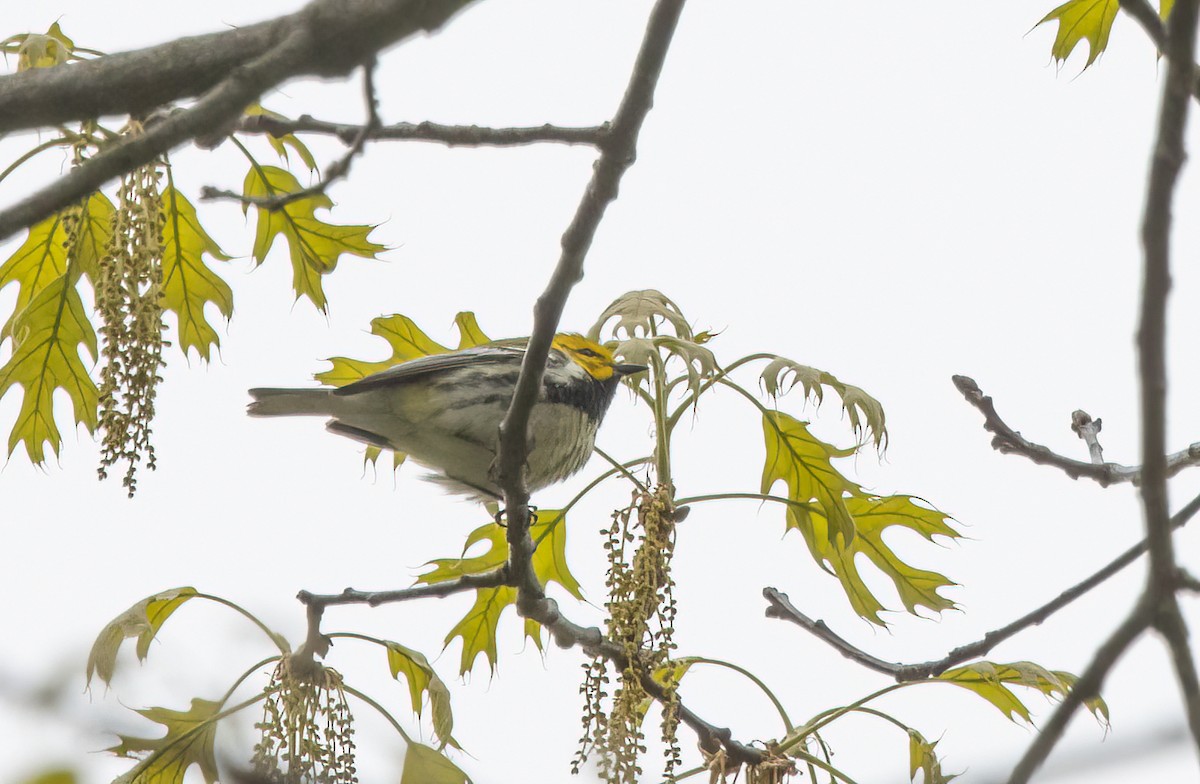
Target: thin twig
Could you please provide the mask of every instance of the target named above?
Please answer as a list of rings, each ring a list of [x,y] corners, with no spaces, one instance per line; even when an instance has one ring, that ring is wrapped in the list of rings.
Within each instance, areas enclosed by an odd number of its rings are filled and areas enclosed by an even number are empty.
[[[767,617],[787,620],[800,626],[853,660],[872,670],[894,677],[899,683],[935,677],[954,666],[985,655],[1000,643],[1033,626],[1039,625],[1055,613],[1089,592],[1136,561],[1148,548],[1147,540],[1143,539],[1086,579],[1059,594],[1056,598],[998,629],[988,632],[979,640],[957,647],[940,659],[908,664],[887,662],[864,651],[833,632],[823,621],[810,618],[792,605],[787,595],[773,588],[765,588],[762,593],[769,603],[766,613]],[[1200,510],[1200,494],[1171,518],[1171,526],[1176,529],[1185,526]],[[1185,578],[1180,576],[1180,585],[1185,584]]]
[[[608,123],[597,126],[567,127],[545,124],[540,126],[495,128],[475,125],[448,125],[429,122],[412,123],[402,122],[375,128],[367,133],[367,139],[374,141],[422,141],[439,143],[452,147],[519,146],[543,143],[601,146],[609,133]],[[309,115],[303,115],[294,120],[260,115],[242,117],[236,130],[245,133],[264,133],[279,137],[294,133],[312,133],[336,136],[348,145],[364,130],[363,126],[329,122],[315,119]]]
[[[1073,479],[1084,477],[1095,480],[1102,486],[1125,482],[1140,484],[1142,470],[1140,466],[1129,466],[1110,462],[1096,463],[1077,460],[1058,454],[1045,446],[1028,440],[1006,423],[996,412],[992,398],[984,394],[974,379],[963,375],[954,375],[951,380],[967,401],[984,415],[986,430],[995,434],[992,443],[993,448],[1004,454],[1014,453],[1021,455],[1038,464],[1050,465],[1060,469]],[[1200,465],[1200,442],[1195,442],[1186,449],[1165,456],[1166,476],[1171,477],[1191,466]]]
[[[1087,444],[1092,463],[1098,465],[1104,465],[1103,450],[1098,439],[1098,435],[1102,428],[1102,419],[1093,419],[1086,411],[1077,410],[1072,413],[1071,429]]]
[[[297,201],[325,193],[333,182],[348,175],[352,161],[362,150],[372,131],[379,128],[378,103],[374,82],[375,59],[363,64],[363,88],[368,117],[366,124],[360,127],[343,156],[326,167],[325,174],[313,185],[296,191],[264,197],[252,197],[206,186],[201,189],[201,198],[206,200],[229,199],[272,212],[278,211]]]
[[[507,571],[503,568],[483,573],[466,575],[455,579],[436,583],[413,586],[409,588],[383,591],[362,591],[347,587],[341,594],[315,594],[302,590],[296,597],[305,605],[322,607],[347,604],[366,604],[373,607],[382,604],[426,598],[441,598],[470,590],[505,585],[507,580]]]

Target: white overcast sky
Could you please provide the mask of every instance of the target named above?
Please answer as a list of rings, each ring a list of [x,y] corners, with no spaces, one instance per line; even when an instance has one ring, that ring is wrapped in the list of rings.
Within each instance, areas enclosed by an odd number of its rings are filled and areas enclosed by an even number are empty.
[[[692,2],[685,9],[637,155],[601,228],[562,325],[581,331],[621,292],[659,287],[700,327],[722,331],[712,347],[724,362],[755,350],[780,352],[865,388],[885,404],[892,442],[884,461],[865,454],[850,466],[871,490],[918,494],[959,519],[970,539],[943,549],[901,534],[890,539],[911,561],[955,577],[962,611],[931,621],[894,614],[890,633],[859,620],[795,534],[782,538],[782,512],[750,503],[698,506],[678,533],[679,652],[729,659],[758,672],[799,720],[886,685],[794,627],[763,618],[762,586],[771,584],[855,643],[890,661],[933,659],[1053,597],[1142,537],[1139,505],[1131,487],[1102,488],[991,450],[980,419],[949,383],[954,372],[974,376],[1014,427],[1064,453],[1087,456],[1067,425],[1076,407],[1104,419],[1103,442],[1111,460],[1137,462],[1138,417],[1133,342],[1140,259],[1136,238],[1161,71],[1139,27],[1118,18],[1110,51],[1082,75],[1082,51],[1059,70],[1048,57],[1053,28],[1030,29],[1054,2],[973,3]],[[444,497],[413,470],[364,477],[356,444],[326,434],[316,420],[250,421],[243,414],[248,386],[306,384],[328,355],[383,356],[384,344],[364,332],[373,316],[404,312],[446,343],[455,311],[472,309],[493,337],[528,334],[533,300],[543,287],[595,156],[586,148],[451,150],[425,143],[376,143],[333,190],[335,221],[379,223],[386,263],[345,257],[328,283],[330,315],[294,301],[283,243],[257,271],[247,259],[254,231],[234,204],[204,206],[202,219],[234,261],[222,265],[238,308],[212,366],[170,354],[155,430],[160,467],[130,502],[118,481],[96,482],[97,445],[69,429],[61,459],[40,470],[18,452],[0,471],[0,603],[8,632],[0,665],[0,782],[18,781],[50,765],[74,765],[102,783],[128,767],[95,751],[113,743],[109,728],[156,733],[121,706],[183,708],[192,696],[215,698],[239,671],[271,651],[243,621],[221,608],[192,602],[172,618],[141,668],[127,650],[112,690],[83,694],[83,661],[98,629],[140,597],[185,584],[241,602],[298,643],[304,626],[295,591],[405,587],[428,559],[453,555],[482,517],[470,504]],[[387,53],[378,74],[382,120],[510,125],[599,123],[614,111],[644,27],[649,2],[489,0],[461,15],[443,32]],[[439,656],[442,637],[471,601],[464,596],[419,605],[331,609],[325,627],[384,635],[426,652],[452,687],[461,764],[478,782],[565,781],[578,734],[580,651],[527,650],[511,617],[501,628],[499,675],[457,680],[458,644]],[[1123,661],[1105,690],[1114,718],[1110,735],[1080,717],[1048,769],[1047,782],[1195,781],[1195,756],[1176,737],[1184,721],[1168,659],[1157,639],[1143,639]],[[300,7],[300,2],[98,3],[58,0],[6,7],[0,37],[60,24],[80,45],[115,52],[252,22]],[[942,744],[947,769],[990,782],[1029,744],[1033,733],[959,690],[926,685],[879,703]],[[676,473],[680,494],[758,489],[762,434],[755,412],[725,394],[714,399],[679,438]],[[1200,331],[1196,170],[1187,170],[1180,190],[1170,334],[1170,448],[1200,440],[1196,338]],[[991,656],[1078,672],[1131,605],[1143,579],[1141,564],[1046,623],[1002,645]],[[771,706],[742,679],[696,670],[681,690],[690,707],[747,740],[780,733]],[[838,765],[862,783],[905,780],[907,738],[866,716],[829,731]],[[571,518],[569,559],[593,603],[604,600],[600,528],[626,491],[614,485]],[[291,82],[263,99],[275,111],[353,122],[363,117],[357,83]],[[384,700],[416,731],[403,688],[389,681],[381,654],[345,640],[330,663]],[[240,187],[245,165],[228,144],[211,155],[187,148],[171,156],[181,188]],[[359,706],[363,781],[395,779],[402,753],[390,730]],[[648,417],[620,395],[598,443],[621,457],[645,453]],[[0,204],[12,204],[66,165],[52,152],[0,185]],[[850,443],[835,403],[816,412],[791,399],[784,410],[817,418],[821,435]],[[1172,481],[1175,508],[1200,490],[1194,472]],[[580,488],[582,476],[535,499],[550,509]],[[0,164],[36,143],[27,135],[0,140]],[[6,435],[20,403],[16,391],[0,401],[0,428]],[[31,708],[34,692],[61,683],[52,710]],[[1179,552],[1194,565],[1200,530],[1179,534]],[[573,619],[598,622],[596,606],[566,604]],[[221,741],[232,753],[253,743],[237,729]],[[312,143],[321,163],[341,153],[337,142]],[[14,287],[0,292],[0,315],[13,306]],[[1195,600],[1184,600],[1190,623],[1200,625]],[[1025,695],[1041,721],[1049,706]],[[1129,757],[1164,736],[1168,745]]]

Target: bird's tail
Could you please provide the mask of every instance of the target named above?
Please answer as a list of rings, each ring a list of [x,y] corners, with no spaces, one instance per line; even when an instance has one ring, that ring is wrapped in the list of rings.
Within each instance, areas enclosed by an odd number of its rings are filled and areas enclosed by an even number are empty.
[[[280,416],[331,415],[330,389],[320,389],[255,388],[248,391],[255,401],[248,405],[247,413],[251,416]]]

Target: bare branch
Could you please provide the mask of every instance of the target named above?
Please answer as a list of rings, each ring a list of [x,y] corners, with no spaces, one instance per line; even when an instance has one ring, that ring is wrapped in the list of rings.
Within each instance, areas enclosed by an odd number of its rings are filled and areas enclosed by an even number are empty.
[[[1006,423],[996,411],[991,397],[984,394],[974,379],[963,375],[954,375],[951,380],[967,401],[984,415],[986,430],[995,434],[992,443],[993,448],[1004,454],[1014,453],[1021,455],[1038,464],[1050,465],[1060,469],[1073,479],[1084,477],[1095,480],[1102,486],[1125,482],[1141,483],[1141,467],[1124,465],[1111,462],[1094,463],[1077,460],[1059,454],[1045,446],[1028,440]],[[1172,477],[1188,467],[1200,464],[1200,441],[1183,450],[1165,456],[1166,476]]]
[[[1166,82],[1160,110],[1157,139],[1154,146],[1142,227],[1142,242],[1145,253],[1143,287],[1137,340],[1142,413],[1142,473],[1141,490],[1149,543],[1150,567],[1149,586],[1158,597],[1174,590],[1175,558],[1170,531],[1166,482],[1168,475],[1165,453],[1166,427],[1166,309],[1170,285],[1170,234],[1175,187],[1185,158],[1184,134],[1190,102],[1196,35],[1196,1],[1175,4],[1170,21]]]
[[[376,128],[367,134],[369,140],[423,141],[440,143],[449,146],[518,146],[549,142],[576,145],[602,146],[609,130],[608,123],[599,126],[567,127],[545,124],[540,126],[497,128],[477,126],[447,125],[429,122],[413,123],[403,122]],[[336,136],[349,145],[363,131],[363,126],[322,121],[305,114],[295,120],[274,118],[266,115],[243,116],[235,130],[245,133],[264,133],[278,137],[293,133],[314,133]]]
[[[1077,410],[1072,413],[1072,430],[1087,444],[1092,463],[1098,465],[1104,465],[1103,450],[1098,440],[1098,435],[1102,428],[1102,420],[1092,418],[1086,411]]]
[[[1093,659],[1051,715],[1008,778],[1007,784],[1025,784],[1046,759],[1064,732],[1075,710],[1087,700],[1098,695],[1105,676],[1131,643],[1139,637],[1149,626],[1148,614],[1138,608],[1119,626],[1098,650]]]
[[[528,422],[541,385],[549,348],[571,289],[583,276],[583,261],[608,204],[616,198],[621,177],[634,160],[638,134],[653,102],[653,94],[684,0],[659,0],[654,7],[630,80],[577,211],[562,238],[562,252],[547,287],[534,308],[534,325],[510,407],[500,428],[500,446],[494,470],[504,494],[508,520],[509,561],[518,590],[518,607],[522,613],[532,613],[545,597],[529,563],[534,548],[528,532],[528,492],[523,471],[529,450]]]
[[[191,108],[171,114],[139,136],[115,145],[0,214],[0,240],[90,194],[109,181],[172,150],[187,140],[226,132],[245,108],[265,91],[294,76],[307,74],[340,75],[371,58],[378,49],[419,32],[436,29],[471,0],[315,0],[301,12],[246,29],[256,31],[252,37],[234,31],[175,42],[146,50],[0,77],[0,133],[123,111],[147,111],[167,101],[208,90]],[[195,58],[204,78],[184,79],[173,89],[158,72],[177,73],[177,59]],[[153,101],[113,101],[99,94],[85,99],[89,85],[113,92],[155,96]],[[240,57],[228,52],[237,46]]]
[[[352,159],[360,153],[371,132],[379,127],[378,102],[374,84],[374,59],[363,65],[363,81],[364,99],[368,114],[367,123],[361,127],[343,156],[326,167],[325,175],[314,185],[292,192],[266,197],[250,197],[206,186],[201,191],[201,198],[207,200],[226,198],[273,212],[280,210],[289,204],[324,193],[333,182],[348,175]]]
[[[1196,747],[1200,750],[1200,681],[1188,640],[1188,631],[1175,593],[1169,593],[1166,598],[1165,606],[1160,611],[1156,626],[1166,641],[1171,654],[1174,667],[1179,681],[1189,727]]]
[[[1147,0],[1119,0],[1119,4],[1122,10],[1132,17],[1141,25],[1160,52],[1165,52],[1167,45],[1167,33],[1158,12],[1151,6]]]
[[[1137,338],[1142,415],[1142,450],[1141,489],[1150,562],[1146,589],[1134,610],[1104,644],[1014,769],[1008,784],[1025,784],[1054,748],[1080,703],[1097,693],[1106,675],[1128,646],[1148,627],[1156,624],[1167,637],[1188,706],[1189,723],[1200,745],[1200,689],[1181,617],[1177,624],[1177,572],[1167,498],[1168,461],[1165,455],[1166,363],[1166,305],[1170,287],[1169,242],[1175,186],[1185,157],[1184,132],[1194,84],[1198,0],[1180,0],[1174,4],[1168,24],[1166,78],[1150,172],[1142,229],[1145,263],[1139,327]]]
[[[494,587],[507,584],[507,570],[503,568],[479,574],[465,575],[453,580],[416,586],[405,589],[369,592],[348,588],[339,594],[314,594],[303,590],[296,596],[304,605],[322,607],[349,604],[366,604],[373,607],[383,604],[427,598],[440,598],[479,588]]]

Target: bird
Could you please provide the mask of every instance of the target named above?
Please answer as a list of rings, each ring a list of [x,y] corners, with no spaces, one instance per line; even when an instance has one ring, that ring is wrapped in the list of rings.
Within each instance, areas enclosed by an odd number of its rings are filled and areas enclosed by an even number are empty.
[[[410,459],[435,472],[426,478],[439,483],[448,491],[485,503],[503,499],[493,469],[499,446],[499,427],[513,396],[528,340],[520,338],[411,359],[338,388],[252,388],[248,414],[257,417],[300,416],[327,416],[326,430],[365,444],[406,454]],[[553,338],[540,391],[530,417],[531,446],[527,460],[527,487],[532,492],[562,481],[581,470],[593,452],[596,434],[621,379],[648,370],[645,365],[615,362],[613,350],[575,333],[559,333]]]

